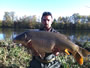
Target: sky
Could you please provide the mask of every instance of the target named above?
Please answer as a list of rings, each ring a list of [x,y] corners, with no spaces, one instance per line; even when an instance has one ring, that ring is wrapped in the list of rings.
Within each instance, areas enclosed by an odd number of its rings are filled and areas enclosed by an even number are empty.
[[[51,12],[54,18],[57,18],[61,16],[61,17],[65,16],[63,17],[70,16],[71,16],[75,13],[79,13],[81,15],[90,15],[90,0],[0,0],[0,20],[2,20],[4,15],[4,12],[13,12],[11,11],[15,12],[15,16],[21,17],[25,15],[28,16],[36,15],[37,17],[41,17],[41,16],[44,11],[48,11]]]

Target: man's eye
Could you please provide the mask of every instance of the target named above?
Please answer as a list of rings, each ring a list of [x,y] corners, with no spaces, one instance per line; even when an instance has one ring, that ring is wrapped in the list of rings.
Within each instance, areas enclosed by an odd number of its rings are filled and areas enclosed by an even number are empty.
[[[45,19],[42,21],[47,21]]]
[[[50,21],[49,18],[48,21]]]
[[[45,20],[47,19],[43,19],[43,21],[51,21],[49,19]]]

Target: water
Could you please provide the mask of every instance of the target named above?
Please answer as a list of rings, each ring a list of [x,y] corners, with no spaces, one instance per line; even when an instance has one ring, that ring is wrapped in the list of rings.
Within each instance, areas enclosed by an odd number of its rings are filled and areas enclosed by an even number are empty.
[[[61,33],[63,34],[70,38],[71,41],[75,42],[74,41],[80,41],[80,42],[90,41],[90,31],[89,30],[75,31],[74,30],[73,31],[66,31],[66,30],[58,30]],[[0,40],[4,40],[8,38],[12,40],[15,37],[19,34],[27,30],[31,30],[31,29],[0,29]],[[38,29],[34,29],[34,30],[38,30]],[[32,29],[33,30],[33,29]]]
[[[64,30],[66,31],[61,31],[61,33],[62,33],[69,37],[71,41],[76,42],[77,41],[82,43],[82,44],[87,41],[90,41],[90,31],[88,30],[81,30],[75,31],[77,30],[68,31]]]
[[[27,30],[33,30],[37,31],[39,29],[0,29],[0,40],[2,40],[11,39],[11,40],[18,35]]]

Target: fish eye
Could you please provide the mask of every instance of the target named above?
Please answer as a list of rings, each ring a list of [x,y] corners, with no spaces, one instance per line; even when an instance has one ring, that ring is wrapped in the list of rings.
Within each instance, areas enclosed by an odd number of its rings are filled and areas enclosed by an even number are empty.
[[[27,38],[27,34],[25,34],[25,40]]]
[[[27,34],[25,34],[24,36],[26,43],[28,41],[27,38]]]

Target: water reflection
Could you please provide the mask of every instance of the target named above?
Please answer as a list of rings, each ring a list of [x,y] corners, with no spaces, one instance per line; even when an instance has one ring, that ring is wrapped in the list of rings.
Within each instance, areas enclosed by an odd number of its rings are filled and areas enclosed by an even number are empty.
[[[81,42],[90,41],[90,31],[88,30],[83,30],[79,31],[81,30],[76,31],[74,30],[70,31],[62,30],[63,31],[59,31],[69,37],[74,43],[76,41]]]
[[[73,42],[76,41],[85,42],[86,41],[90,41],[90,34],[89,30],[79,31],[74,31],[76,30],[70,31],[62,30],[58,30],[60,33],[64,34],[70,38]],[[17,35],[29,29],[0,29],[0,40],[6,40],[8,38],[12,40],[12,38],[13,38]],[[37,30],[39,29],[35,29],[33,30]]]
[[[0,40],[4,39],[2,32],[1,34],[0,32]]]
[[[12,38],[13,38],[17,35],[26,30],[22,29],[16,29],[18,30],[10,29],[0,29],[0,40],[4,40],[8,39],[8,38],[12,40]]]

